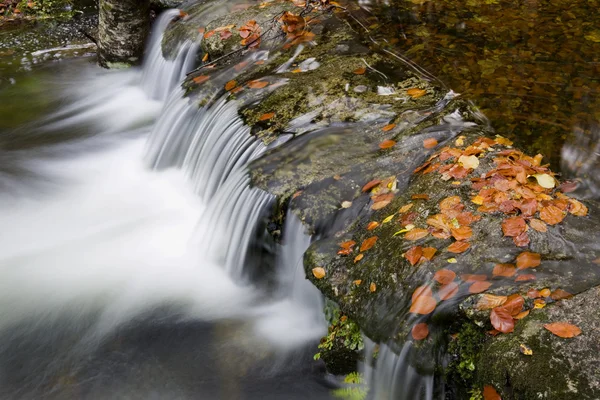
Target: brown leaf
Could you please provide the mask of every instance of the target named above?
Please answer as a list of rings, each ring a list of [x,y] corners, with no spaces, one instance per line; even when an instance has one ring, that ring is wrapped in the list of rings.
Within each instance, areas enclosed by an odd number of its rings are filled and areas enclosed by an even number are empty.
[[[483,294],[479,300],[475,307],[478,310],[485,310],[492,309],[496,307],[501,306],[507,301],[508,297],[506,296],[500,296],[489,294]]]
[[[252,88],[253,89],[260,89],[265,87],[269,85],[269,82],[265,81],[257,80],[253,80],[247,83],[248,87]]]
[[[361,260],[363,259],[364,255],[365,254],[361,253],[357,255],[354,259],[354,263],[356,263]]]
[[[382,131],[387,132],[391,130],[396,127],[396,125],[395,123],[391,123],[387,125],[385,125],[382,129]]]
[[[425,200],[429,200],[429,195],[425,194],[415,194],[411,196],[411,199],[415,200],[420,199]]]
[[[231,37],[232,36],[232,32],[228,30],[225,30],[221,32],[220,35],[221,40],[225,40]]]
[[[536,279],[535,275],[531,274],[522,274],[524,275],[520,275],[515,278],[515,282],[527,281],[534,280]]]
[[[442,211],[455,208],[457,205],[461,204],[461,200],[459,196],[451,196],[444,199],[440,202],[439,206]]]
[[[553,333],[553,334],[562,338],[571,338],[580,335],[582,331],[579,327],[565,322],[555,322],[557,323],[544,324],[544,328],[548,330]]]
[[[344,249],[349,249],[353,247],[356,243],[354,240],[350,240],[348,241],[342,242],[339,246]]]
[[[516,265],[518,269],[534,268],[540,265],[541,261],[541,255],[537,253],[527,252],[527,251],[519,254],[516,259]]]
[[[552,299],[557,301],[560,300],[572,297],[574,295],[559,288],[558,288],[550,294],[550,296]]]
[[[455,282],[451,282],[442,286],[441,286],[438,292],[438,297],[442,300],[447,300],[453,297],[457,294],[459,289],[459,285]]]
[[[519,294],[515,294],[508,296],[507,302],[502,306],[505,309],[509,312],[511,316],[518,315],[516,314],[520,313],[523,307],[524,303],[524,298]]]
[[[441,284],[444,285],[448,284],[454,280],[456,276],[456,272],[446,269],[439,269],[434,275],[434,280],[435,280]]]
[[[426,91],[418,88],[412,88],[407,90],[407,94],[413,98],[414,99],[421,97],[427,93]]]
[[[474,294],[478,293],[481,293],[487,290],[491,285],[491,283],[486,281],[474,281],[469,288],[469,292]]]
[[[362,252],[366,251],[370,249],[374,246],[378,239],[378,237],[377,236],[373,236],[368,238],[363,241],[360,248],[360,252]]]
[[[529,226],[533,229],[539,232],[543,232],[541,233],[547,232],[547,226],[543,221],[534,218],[529,221]]]
[[[511,277],[515,275],[516,273],[516,269],[514,265],[510,264],[496,264],[494,267],[492,274],[494,276]]]
[[[425,237],[430,233],[425,229],[419,228],[415,228],[406,233],[404,237],[406,240],[415,241]]]
[[[515,237],[513,237],[513,241],[517,247],[523,247],[527,246],[530,242],[529,236],[527,232],[522,232],[521,234]]]
[[[200,84],[205,82],[209,80],[210,78],[210,77],[205,75],[201,75],[193,78],[193,82]]]
[[[471,238],[472,234],[472,230],[470,227],[466,226],[462,226],[458,228],[452,228],[451,231],[452,235],[457,241],[464,240]]]
[[[579,216],[586,216],[588,212],[588,209],[584,204],[577,200],[573,199],[569,199],[569,212],[574,215]]]
[[[484,388],[483,392],[484,400],[502,400],[495,388],[489,385],[485,385]]]
[[[421,258],[423,254],[421,246],[415,246],[411,248],[404,254],[404,256],[409,262],[413,266],[418,263]]]
[[[414,303],[415,299],[422,296],[427,297],[432,297],[433,295],[432,291],[430,287],[431,286],[423,285],[425,286],[420,286],[416,288],[412,295],[412,299],[410,300]]]
[[[550,289],[549,288],[545,288],[541,290],[540,291],[540,295],[543,297],[549,297],[551,293]]]
[[[409,203],[403,206],[399,209],[399,213],[404,213],[408,211],[413,207],[413,203]]]
[[[447,248],[446,250],[452,253],[453,253],[457,254],[462,253],[467,250],[470,246],[470,244],[466,242],[462,241],[456,241]]]
[[[396,143],[396,141],[392,140],[384,140],[383,142],[379,143],[379,148],[382,149],[387,149],[393,147]]]
[[[225,90],[229,91],[234,88],[236,87],[237,83],[235,80],[229,80],[225,85]]]
[[[380,225],[379,222],[375,221],[371,221],[367,226],[367,230],[370,231],[376,228]]]
[[[523,311],[512,317],[515,318],[513,319],[520,320],[528,316],[530,312],[530,310],[527,310]]]
[[[464,281],[467,282],[480,282],[485,281],[487,280],[487,276],[482,274],[463,274],[459,277]]]
[[[366,68],[364,67],[360,67],[362,68],[359,68],[353,71],[353,73],[357,75],[361,75],[365,74],[366,70]]]
[[[268,120],[274,117],[275,115],[274,111],[269,113],[266,113],[260,116],[259,120],[262,121]]]
[[[377,210],[381,209],[385,207],[391,203],[391,200],[382,200],[384,201],[375,202],[371,207],[372,210]]]
[[[437,249],[433,247],[427,247],[423,248],[423,258],[424,256],[427,260],[431,260],[434,256],[437,251]]]
[[[427,324],[425,323],[419,323],[415,325],[414,325],[411,331],[411,334],[414,340],[421,340],[426,338],[429,334],[429,330]]]
[[[512,316],[510,312],[502,306],[492,309],[490,316],[490,320],[494,328],[503,333],[511,333],[514,329],[514,321]]]
[[[434,138],[429,138],[424,140],[423,141],[423,147],[427,149],[430,149],[435,147],[438,145],[438,141]]]
[[[432,297],[428,296],[417,296],[413,302],[410,308],[410,312],[423,315],[426,315],[432,312],[436,308],[437,304],[436,300]]]
[[[561,209],[553,205],[549,205],[542,208],[540,212],[540,219],[550,225],[554,225],[560,223],[564,219],[565,215]]]
[[[514,216],[516,217],[512,217],[505,219],[502,223],[502,229],[504,236],[515,237],[526,231],[527,226],[524,219],[525,218],[518,216]]]
[[[362,191],[364,193],[378,186],[382,181],[378,179],[377,179],[369,181],[367,184],[366,184],[363,186]]]

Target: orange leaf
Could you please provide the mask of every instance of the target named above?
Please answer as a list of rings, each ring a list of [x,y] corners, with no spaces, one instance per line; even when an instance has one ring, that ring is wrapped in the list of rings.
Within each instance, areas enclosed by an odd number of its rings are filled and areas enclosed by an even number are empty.
[[[428,327],[426,323],[419,323],[415,325],[414,325],[411,331],[411,333],[412,337],[416,340],[420,340],[424,339],[428,336],[429,332],[429,331]]]
[[[423,258],[424,256],[427,260],[431,260],[437,251],[437,249],[433,247],[426,247],[424,248],[423,249]]]
[[[269,85],[269,82],[257,80],[253,80],[247,83],[248,87],[255,89],[258,89],[263,88]]]
[[[414,303],[417,298],[422,296],[425,297],[432,297],[433,293],[430,287],[426,285],[422,286],[420,286],[416,288],[412,295],[412,297],[411,301]]]
[[[204,62],[208,61],[209,57],[209,53],[205,53],[202,59],[202,62]]]
[[[354,74],[361,75],[365,74],[366,70],[366,68],[364,67],[360,67],[362,68],[359,68],[353,71]]]
[[[370,292],[375,292],[377,288],[376,284],[373,282],[372,282],[369,287]]]
[[[515,282],[527,281],[536,279],[535,275],[531,274],[522,274],[524,275],[520,275],[515,278]]]
[[[515,318],[513,319],[520,320],[528,316],[530,312],[530,310],[527,310],[523,311],[512,317]]]
[[[409,262],[413,266],[418,263],[421,258],[422,254],[423,254],[421,246],[415,246],[411,248],[404,254],[404,256]]]
[[[457,254],[462,253],[467,250],[470,246],[470,244],[466,242],[462,241],[457,241],[450,245],[447,249],[449,252]]]
[[[435,147],[438,145],[438,141],[434,138],[429,138],[424,140],[423,141],[423,147],[427,149],[430,149]]]
[[[391,199],[388,199],[380,201],[374,203],[371,207],[372,210],[377,210],[381,209],[385,207],[391,203]]]
[[[540,295],[543,297],[549,297],[551,293],[550,289],[546,288],[545,288],[541,290],[540,291]]]
[[[519,294],[515,294],[508,296],[507,302],[502,306],[505,309],[509,312],[511,316],[518,315],[516,314],[520,313],[523,307],[524,303],[524,298]]]
[[[368,238],[363,241],[360,248],[360,252],[366,251],[370,249],[374,246],[378,239],[378,237],[377,236],[373,236]]]
[[[486,281],[474,281],[469,288],[469,292],[474,294],[477,293],[481,293],[487,290],[491,285],[491,283]]]
[[[565,215],[561,209],[553,205],[549,205],[541,208],[540,215],[541,220],[545,222],[550,225],[554,225],[560,223],[564,219]]]
[[[370,181],[366,184],[363,186],[362,191],[363,193],[368,191],[374,188],[379,185],[382,181],[378,179],[376,179],[371,181]]]
[[[426,94],[426,91],[418,88],[412,88],[407,90],[407,94],[413,98],[414,99],[421,97]]]
[[[540,265],[541,261],[541,255],[537,253],[527,252],[527,251],[519,254],[516,259],[516,265],[518,269],[534,268]]]
[[[442,286],[439,290],[437,294],[441,300],[447,300],[453,297],[457,294],[459,289],[459,285],[455,282],[451,282],[447,284]]]
[[[466,282],[482,282],[487,280],[487,276],[486,275],[478,274],[463,274],[462,276],[461,274],[461,279]]]
[[[353,247],[356,243],[355,241],[351,240],[347,241],[346,241],[340,244],[339,246],[344,249],[349,249]]]
[[[322,279],[325,275],[326,274],[324,268],[320,267],[316,267],[312,269],[312,272],[315,278],[320,279]]]
[[[526,230],[527,226],[523,217],[517,216],[516,217],[512,217],[505,219],[502,223],[502,229],[505,236],[514,237],[518,236]]]
[[[582,203],[577,200],[573,199],[569,199],[570,206],[569,207],[569,212],[574,215],[579,216],[586,216],[588,212],[588,208]]]
[[[557,323],[544,324],[544,328],[548,330],[553,333],[553,334],[562,338],[571,338],[580,335],[582,331],[579,327],[565,322],[555,322]]]
[[[227,82],[225,86],[225,90],[229,91],[234,88],[236,87],[237,83],[235,80],[231,80]]]
[[[204,38],[207,39],[214,35],[216,31],[212,30],[210,31],[209,31],[204,34]]]
[[[502,400],[495,388],[489,385],[485,385],[484,388],[483,392],[484,400]]]
[[[430,233],[425,229],[419,228],[415,228],[405,234],[404,238],[407,240],[414,241],[418,240],[427,236]]]
[[[375,221],[371,221],[367,226],[367,230],[372,230],[376,228],[380,225],[379,222]]]
[[[454,280],[456,276],[456,272],[446,269],[439,269],[434,275],[434,280],[435,280],[441,284],[444,285],[448,284]]]
[[[501,306],[508,300],[508,296],[500,296],[489,294],[483,294],[479,300],[475,307],[478,310],[486,310]]]
[[[396,125],[395,123],[391,123],[387,125],[385,125],[382,129],[382,131],[387,132],[393,129],[393,127],[394,129]]]
[[[418,296],[413,302],[410,308],[410,312],[418,314],[425,315],[430,313],[436,308],[437,304],[436,300],[432,297],[428,296]]]
[[[457,206],[461,203],[461,200],[459,196],[451,196],[442,200],[439,205],[441,210],[443,211],[455,208]]]
[[[259,120],[262,121],[268,120],[274,117],[275,115],[274,111],[269,113],[266,113],[260,116]]]
[[[461,226],[463,227],[456,228],[452,228],[451,231],[453,237],[458,241],[469,239],[472,235],[472,230],[470,227],[466,226]]]
[[[502,307],[497,307],[492,310],[490,316],[490,320],[494,328],[503,333],[511,333],[514,329],[514,320],[510,312],[506,308]]]
[[[560,289],[557,289],[550,294],[550,297],[554,300],[559,300],[569,298],[573,296],[572,294],[565,291],[559,288]]]
[[[415,194],[411,196],[411,199],[416,200],[416,199],[429,200],[429,195],[425,194]]]
[[[205,82],[209,80],[210,78],[210,77],[205,75],[201,75],[201,76],[194,77],[193,80],[195,83],[200,84]]]
[[[364,254],[362,253],[358,255],[354,258],[354,263],[358,262],[358,261],[362,260],[362,259],[364,256]]]
[[[492,274],[494,276],[511,277],[515,275],[516,273],[516,269],[514,265],[510,264],[496,264],[494,267]]]
[[[379,148],[382,149],[387,149],[393,147],[396,143],[396,141],[392,140],[385,140],[379,144]]]
[[[529,221],[529,226],[533,229],[539,232],[547,232],[547,226],[543,221],[534,218]]]

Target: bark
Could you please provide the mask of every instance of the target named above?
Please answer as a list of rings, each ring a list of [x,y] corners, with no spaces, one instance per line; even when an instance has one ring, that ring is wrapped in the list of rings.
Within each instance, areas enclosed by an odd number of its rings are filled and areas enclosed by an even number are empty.
[[[122,67],[139,64],[142,59],[144,45],[149,29],[150,18],[149,7],[150,0],[100,0],[99,15],[98,52],[100,65],[107,68]]]

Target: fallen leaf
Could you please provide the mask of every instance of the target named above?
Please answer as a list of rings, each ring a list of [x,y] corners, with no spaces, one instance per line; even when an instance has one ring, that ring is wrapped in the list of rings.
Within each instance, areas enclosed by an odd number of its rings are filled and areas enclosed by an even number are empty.
[[[465,240],[471,238],[472,234],[472,230],[470,227],[466,226],[462,226],[458,228],[452,228],[451,231],[452,236],[458,241]]]
[[[265,81],[257,80],[253,80],[247,83],[248,87],[252,88],[253,89],[259,89],[264,88],[269,85],[269,82]]]
[[[525,303],[524,297],[517,293],[512,295],[508,296],[507,301],[502,307],[509,312],[511,316],[518,315],[521,311]]]
[[[380,143],[379,144],[379,148],[382,149],[387,149],[393,147],[396,143],[396,141],[392,140],[386,140]]]
[[[387,125],[385,125],[382,129],[382,131],[387,132],[391,130],[396,127],[396,125],[395,123],[391,123]]]
[[[393,215],[390,215],[384,219],[382,221],[383,224],[388,223],[395,217],[395,214],[391,214]]]
[[[261,121],[265,121],[270,119],[274,117],[275,115],[274,111],[269,113],[266,113],[260,116],[259,120]]]
[[[207,62],[209,58],[209,53],[205,53],[203,57],[202,58],[202,62]]]
[[[354,258],[354,263],[356,263],[361,260],[362,260],[362,259],[364,256],[364,254],[362,253],[358,255]]]
[[[202,75],[195,77],[192,79],[194,83],[200,84],[205,82],[209,80],[210,78],[210,77],[205,75]]]
[[[466,242],[462,241],[456,241],[447,248],[446,250],[452,253],[453,253],[457,254],[462,253],[467,250],[470,246],[470,244]]]
[[[433,247],[427,247],[423,248],[423,258],[424,256],[427,260],[431,260],[434,256],[437,251],[437,249]]]
[[[411,334],[414,340],[421,340],[426,338],[429,334],[429,330],[427,324],[425,323],[419,323],[415,325],[414,325],[411,331]]]
[[[528,316],[530,312],[530,310],[527,310],[523,311],[512,317],[515,318],[513,319],[520,320]]]
[[[428,297],[432,297],[433,295],[432,291],[430,287],[426,285],[422,286],[420,286],[416,288],[412,295],[412,297],[411,301],[414,302],[416,298],[423,296]]]
[[[358,286],[360,286],[362,282],[362,280],[354,280],[353,283]]]
[[[234,88],[236,87],[237,83],[235,80],[229,80],[225,85],[225,90],[229,91]]]
[[[374,203],[371,207],[372,210],[377,210],[381,209],[385,207],[391,203],[391,199],[387,199],[389,200],[384,200],[377,202]]]
[[[510,264],[496,264],[494,267],[492,274],[494,276],[511,277],[515,275],[516,273],[516,269],[514,265]]]
[[[588,212],[588,209],[584,204],[577,200],[573,199],[569,199],[569,205],[570,203],[569,212],[572,214],[578,216],[586,216]]]
[[[353,247],[356,243],[354,240],[348,240],[350,241],[346,241],[338,245],[342,248],[345,249],[349,249]]]
[[[464,167],[470,169],[477,169],[479,165],[479,159],[474,155],[467,156],[463,155],[461,155],[458,160],[459,163]]]
[[[539,292],[542,297],[549,297],[551,293],[550,289],[549,288],[545,288],[541,290]]]
[[[427,149],[430,149],[435,147],[438,145],[438,141],[434,138],[429,138],[424,140],[423,141],[423,147]]]
[[[519,235],[524,232],[527,228],[524,218],[519,216],[514,216],[516,217],[511,217],[503,220],[502,225],[502,229],[504,236],[515,237]]]
[[[447,300],[453,297],[457,294],[459,289],[459,285],[455,282],[451,282],[442,286],[441,286],[437,293],[439,298],[442,300]]]
[[[572,297],[573,295],[570,293],[563,290],[559,288],[552,292],[550,295],[551,298],[556,301]]]
[[[371,231],[379,226],[379,222],[375,221],[371,221],[367,226],[367,230]]]
[[[520,344],[519,349],[521,353],[528,356],[532,356],[533,355],[533,351],[529,347],[524,344]]]
[[[446,198],[445,198],[440,202],[439,206],[442,211],[453,209],[459,205],[460,203],[461,205],[461,200],[459,196],[451,196]]]
[[[446,269],[439,269],[434,275],[434,280],[435,280],[441,284],[444,285],[448,284],[453,281],[456,277],[456,273],[453,271]]]
[[[312,269],[312,272],[315,278],[320,279],[322,279],[325,275],[325,269],[321,267],[316,267]]]
[[[482,274],[463,274],[459,277],[464,281],[467,282],[480,282],[485,281],[487,280],[487,276]]]
[[[399,209],[399,213],[404,213],[408,211],[412,208],[413,204],[414,203],[409,203],[403,206]]]
[[[553,333],[553,334],[562,338],[571,338],[580,335],[582,331],[579,327],[565,322],[555,322],[557,323],[544,324],[544,328],[548,330]]]
[[[361,245],[360,250],[360,252],[366,251],[370,249],[374,246],[378,239],[378,237],[377,236],[373,236],[366,239],[365,239]]]
[[[535,299],[533,303],[534,303],[534,308],[537,309],[545,308],[546,304],[545,300],[541,299]]]
[[[541,295],[539,291],[535,289],[529,289],[527,293],[527,296],[532,299],[538,298],[542,296]]]
[[[426,94],[426,91],[418,88],[412,88],[407,90],[407,94],[413,98],[414,99],[421,97]]]
[[[436,300],[432,297],[428,296],[417,296],[413,302],[410,308],[410,312],[423,315],[426,315],[432,312],[436,308],[437,304]]]
[[[377,287],[375,283],[373,282],[372,282],[369,287],[369,291],[373,293],[374,292],[376,291]]]
[[[544,207],[540,210],[540,219],[550,225],[554,225],[560,223],[564,219],[565,215],[561,209],[553,205],[549,205]]]
[[[537,174],[533,175],[536,179],[539,185],[543,187],[543,188],[550,189],[555,187],[555,179],[551,176],[548,174],[543,173],[545,174]]]
[[[520,275],[515,278],[515,282],[527,281],[534,280],[536,279],[535,275],[531,274],[522,274],[524,275]]]
[[[457,259],[455,258],[449,258],[448,257],[447,262],[452,264],[457,263]]]
[[[425,237],[429,234],[428,230],[420,228],[415,228],[406,233],[404,237],[406,240],[415,241]]]
[[[366,184],[363,186],[362,191],[364,193],[378,186],[382,181],[378,179],[376,179],[371,181],[370,181]]]
[[[513,237],[513,241],[517,247],[524,247],[528,245],[529,245],[530,241],[529,236],[526,231],[521,233],[521,234],[515,237]]]
[[[475,306],[476,310],[486,310],[494,308],[503,305],[507,301],[508,297],[506,296],[501,296],[489,294],[483,294]]]
[[[422,247],[420,246],[414,246],[409,249],[409,250],[405,252],[404,256],[409,262],[413,266],[417,264],[421,258],[423,253],[422,251]]]
[[[516,259],[516,265],[518,269],[535,268],[541,264],[541,255],[537,253],[527,252],[527,251],[519,254]]]
[[[511,333],[514,329],[514,321],[512,316],[509,311],[502,307],[497,307],[491,310],[490,316],[490,320],[494,328],[503,333]]]
[[[547,232],[547,225],[542,221],[538,219],[532,218],[529,222],[529,226],[533,229],[537,231],[542,233]]]
[[[484,400],[502,400],[495,388],[489,385],[485,385],[484,388],[483,392]]]
[[[341,204],[341,208],[346,209],[351,207],[352,206],[352,202],[350,201],[343,201]]]
[[[225,40],[230,38],[231,36],[232,38],[232,32],[228,30],[225,30],[221,32],[220,35],[221,40]]]
[[[487,290],[491,285],[491,283],[486,281],[474,281],[469,288],[469,292],[474,294],[478,293],[481,293]]]
[[[364,67],[360,67],[362,68],[359,68],[353,71],[353,73],[357,75],[361,75],[365,74],[366,70],[366,68]]]
[[[415,194],[411,196],[411,199],[415,200],[420,199],[425,200],[429,200],[429,195],[425,194]]]

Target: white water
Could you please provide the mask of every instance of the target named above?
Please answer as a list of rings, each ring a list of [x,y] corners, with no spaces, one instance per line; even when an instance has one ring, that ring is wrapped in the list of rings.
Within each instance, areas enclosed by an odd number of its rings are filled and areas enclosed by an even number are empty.
[[[43,158],[29,152],[26,166],[44,181],[43,187],[28,187],[27,178],[22,179],[14,189],[0,195],[0,336],[12,338],[0,352],[15,352],[28,335],[12,336],[33,322],[37,330],[63,323],[85,326],[73,347],[79,353],[90,354],[108,337],[143,316],[151,315],[181,321],[234,321],[250,327],[242,345],[256,348],[257,342],[276,352],[294,352],[323,335],[325,326],[320,316],[320,299],[314,291],[308,296],[270,295],[242,280],[246,252],[260,218],[271,199],[270,195],[248,187],[243,165],[262,150],[262,146],[242,138],[248,133],[230,107],[222,102],[207,110],[178,114],[178,106],[170,106],[161,111],[167,88],[172,89],[171,104],[182,104],[180,90],[172,87],[173,76],[181,77],[190,66],[195,44],[183,44],[178,62],[166,62],[157,50],[161,37],[155,34],[151,42],[152,49],[143,71],[100,72],[91,66],[76,76],[69,75],[63,96],[67,101],[60,111],[45,120],[44,132],[77,132],[78,139],[52,148],[63,153],[63,158]],[[190,154],[181,146],[166,151],[185,160],[158,170],[149,169],[144,160],[149,135],[174,135],[169,129],[176,124],[181,138],[190,137]],[[293,271],[308,242],[303,232],[294,226],[277,268]],[[307,281],[297,273],[290,292],[299,293],[306,289]],[[197,195],[199,186],[211,188],[201,198]],[[156,25],[163,30],[167,20],[161,19]]]

